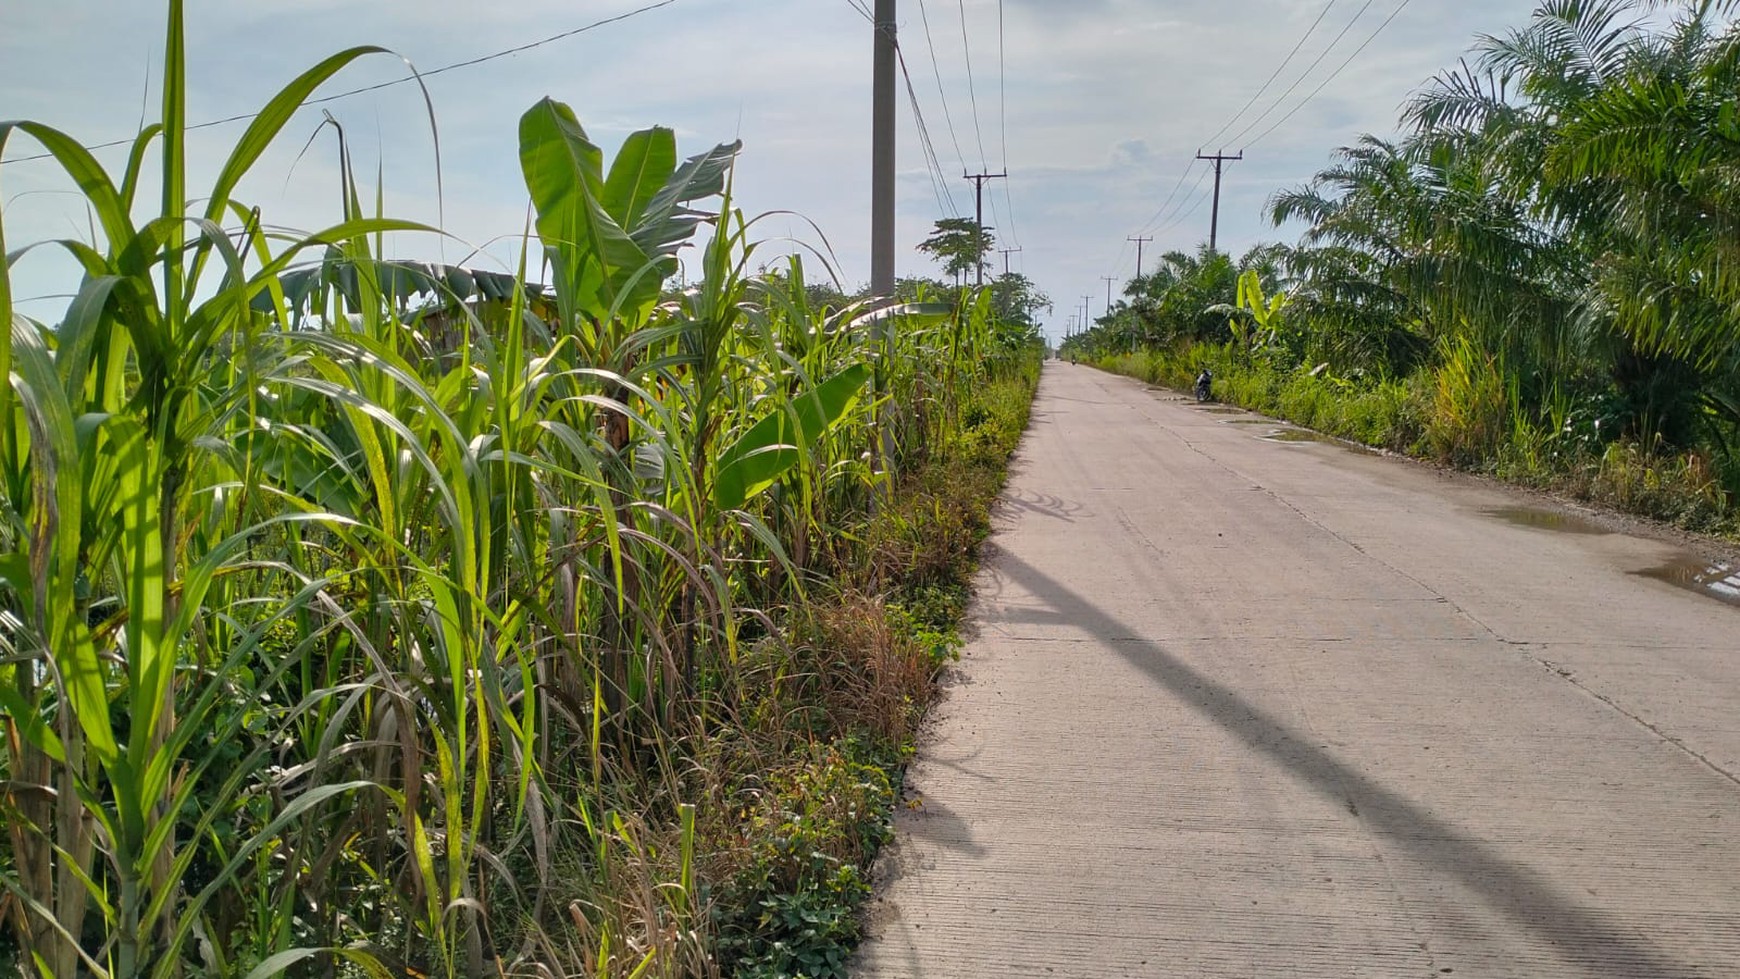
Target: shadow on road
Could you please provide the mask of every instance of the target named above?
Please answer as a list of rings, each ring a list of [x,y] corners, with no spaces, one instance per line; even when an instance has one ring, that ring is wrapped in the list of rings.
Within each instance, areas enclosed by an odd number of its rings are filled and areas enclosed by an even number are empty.
[[[1071,523],[1075,522],[1075,518],[1083,513],[1085,508],[1079,503],[1047,494],[1040,494],[1013,488],[1004,492],[999,498],[1000,505],[1009,509],[1032,513]]]
[[[1358,814],[1364,826],[1441,875],[1480,896],[1484,904],[1540,937],[1587,975],[1604,979],[1690,979],[1701,974],[1695,966],[1668,961],[1643,935],[1624,933],[1608,915],[1579,905],[1527,867],[1516,864],[1316,747],[1308,732],[1295,729],[1246,701],[1239,693],[1192,668],[1154,641],[1142,640],[1106,644],[1141,671],[1257,752],[1287,768],[1340,806]],[[1133,636],[1138,632],[1058,581],[1006,552],[996,562],[996,570],[1062,617],[1098,636]]]
[[[913,808],[909,816],[902,820],[901,828],[913,836],[933,842],[948,849],[957,851],[973,857],[983,857],[987,852],[986,848],[975,840],[971,829],[963,819],[941,803],[922,797]]]

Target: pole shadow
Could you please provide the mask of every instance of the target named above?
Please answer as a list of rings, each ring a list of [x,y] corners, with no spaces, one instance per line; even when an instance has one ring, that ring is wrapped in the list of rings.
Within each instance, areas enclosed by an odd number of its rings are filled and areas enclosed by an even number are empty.
[[[1149,639],[1106,644],[1152,680],[1195,708],[1258,754],[1266,756],[1306,780],[1315,790],[1356,812],[1364,825],[1446,879],[1458,881],[1491,908],[1549,943],[1562,959],[1598,979],[1699,979],[1709,974],[1694,965],[1672,961],[1642,935],[1620,933],[1608,915],[1576,904],[1530,868],[1516,864],[1395,792],[1320,750],[1310,735],[1257,708],[1232,689],[1194,669]],[[996,563],[995,571],[1092,636],[1134,636],[1140,633],[1073,590],[1013,555],[1005,552]]]

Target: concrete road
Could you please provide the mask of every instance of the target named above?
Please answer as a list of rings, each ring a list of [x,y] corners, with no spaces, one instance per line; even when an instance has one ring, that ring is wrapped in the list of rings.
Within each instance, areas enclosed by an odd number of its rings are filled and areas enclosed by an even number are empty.
[[[1477,977],[1642,979],[1740,976],[1740,608],[1719,600],[1740,578],[1701,587],[1675,546],[1614,532],[1497,487],[1337,445],[1269,437],[1284,426],[1080,367],[1050,364],[987,561],[972,640],[917,761],[854,975],[869,977]]]

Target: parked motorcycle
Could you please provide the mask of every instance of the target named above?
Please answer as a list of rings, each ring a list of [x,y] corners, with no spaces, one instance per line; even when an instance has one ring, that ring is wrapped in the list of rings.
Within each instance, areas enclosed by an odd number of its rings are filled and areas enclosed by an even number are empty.
[[[1212,374],[1209,370],[1205,369],[1196,377],[1195,394],[1198,403],[1208,402],[1211,398]]]

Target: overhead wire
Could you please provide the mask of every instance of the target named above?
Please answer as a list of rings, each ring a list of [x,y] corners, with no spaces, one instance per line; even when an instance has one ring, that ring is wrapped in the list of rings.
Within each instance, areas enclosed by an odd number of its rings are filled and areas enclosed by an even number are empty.
[[[1173,202],[1184,185],[1191,172],[1199,162],[1193,158],[1187,162],[1173,186],[1167,197],[1149,220],[1138,230],[1137,235],[1145,234],[1166,218],[1168,209]]]
[[[1001,169],[1005,174],[1009,174],[1008,157],[1007,93],[1005,12],[1003,0],[998,0],[998,56],[999,78],[999,128],[1002,162]],[[1005,177],[1001,184],[1008,213],[1011,241],[1018,250],[1022,247],[1015,218],[1015,209],[1012,196],[1011,177]]]
[[[972,66],[970,34],[965,7],[965,0],[957,0],[960,18],[962,45],[976,144],[980,154],[980,174],[989,174],[988,155],[985,150],[981,120],[976,94],[976,83]],[[997,201],[997,193],[995,188],[990,198],[991,220],[990,228],[1001,227],[1002,220]],[[976,209],[975,214],[981,221],[983,216]]]
[[[581,27],[565,31],[530,42],[421,72],[412,69],[412,75],[303,101],[304,106],[319,105],[416,81],[420,82],[439,75],[501,59],[608,26],[675,4],[679,0],[658,0],[621,14],[595,21]],[[187,131],[200,130],[250,120],[258,116],[259,112],[249,112],[185,126]],[[132,145],[134,137],[86,146],[87,151]],[[53,153],[44,153],[7,159],[0,163],[21,163],[51,158]]]
[[[1163,233],[1177,227],[1200,209],[1203,202],[1208,196],[1201,191],[1212,169],[1205,167],[1202,174],[1186,197],[1180,201],[1178,212],[1169,220],[1151,230],[1156,239]],[[1194,201],[1187,210],[1183,209],[1186,201]]]
[[[1236,134],[1230,142],[1236,142],[1245,136],[1286,101],[1341,42],[1376,1],[1367,0],[1330,43],[1287,89],[1282,93],[1260,114]],[[1284,115],[1243,147],[1248,148],[1269,135],[1299,111],[1352,63],[1413,0],[1404,0],[1384,22],[1308,95]],[[1201,199],[1197,196],[1209,172],[1205,169],[1192,191],[1177,203],[1176,212],[1169,218],[1165,217],[1167,209],[1189,172],[1188,165],[1174,190],[1143,232],[1152,229],[1156,234],[1177,226],[1182,220],[1201,208]],[[1212,143],[1257,101],[1272,82],[1303,46],[1335,5],[1336,0],[1330,0],[1288,56],[1255,97],[1236,113],[1231,121],[1207,141]],[[1195,204],[1185,211],[1185,204],[1195,198]]]
[[[1201,189],[1210,171],[1205,168],[1190,192],[1180,199],[1176,195],[1187,179],[1196,160],[1187,163],[1166,199],[1137,235],[1152,233],[1156,236],[1177,226],[1200,209],[1203,199]],[[1348,67],[1413,1],[1403,0],[1394,11],[1336,68],[1309,94],[1242,147],[1247,148],[1261,142],[1298,113]],[[1253,119],[1229,141],[1235,143],[1251,132],[1287,100],[1346,37],[1376,0],[1367,0],[1311,64],[1263,112]],[[1329,0],[1287,55],[1258,90],[1205,144],[1212,144],[1222,136],[1262,97],[1318,29],[1336,4],[1338,0]],[[1127,241],[1116,265],[1120,268],[1130,246]],[[1174,212],[1168,217],[1169,207]]]
[[[1348,67],[1410,4],[1413,0],[1403,0],[1368,38],[1308,95],[1277,121],[1249,142],[1246,146],[1253,146],[1260,142],[1289,120],[1318,95]]]
[[[908,94],[925,159],[927,172],[930,177],[940,209],[953,217],[959,217],[959,211],[950,192],[947,174],[943,171],[925,120],[922,109],[905,60],[902,46],[896,44],[895,49],[898,63]]]
[[[941,75],[940,63],[929,23],[927,10],[924,0],[919,0],[918,6],[937,84],[939,99],[942,104],[947,126],[956,155],[964,173],[966,169],[965,156],[961,149],[957,133],[952,121],[952,114],[948,108],[947,98]]]
[[[1254,95],[1212,135],[1202,143],[1206,146],[1212,146],[1219,137],[1225,134],[1262,96],[1298,54],[1305,44],[1323,22],[1339,0],[1329,0],[1311,25],[1300,37],[1290,52],[1275,68]]]
[[[1339,44],[1373,5],[1376,0],[1365,0],[1365,2],[1330,43],[1287,89],[1280,95],[1260,114],[1226,142],[1236,145],[1293,94]]]
[[[965,9],[965,0],[957,0],[959,9],[967,80],[975,131],[981,158],[981,171],[988,168],[988,158],[984,148],[983,137],[976,97],[976,87],[973,74],[968,27]]]

